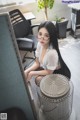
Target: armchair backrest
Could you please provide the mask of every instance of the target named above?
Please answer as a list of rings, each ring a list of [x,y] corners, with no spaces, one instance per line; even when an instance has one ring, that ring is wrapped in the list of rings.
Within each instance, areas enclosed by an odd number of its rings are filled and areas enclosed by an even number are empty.
[[[31,27],[28,20],[26,20],[22,13],[21,13],[19,9],[15,9],[9,12],[11,20],[11,22],[13,26],[16,38],[23,37],[25,37],[31,33]]]
[[[26,116],[28,119],[29,120],[35,120],[34,117],[33,111],[31,103],[31,101],[27,85],[25,83],[24,73],[23,71],[21,62],[18,47],[15,38],[14,34],[10,21],[9,15],[8,13],[0,14],[0,111],[2,111],[9,108],[14,107],[21,108],[19,109],[23,110],[26,115]]]

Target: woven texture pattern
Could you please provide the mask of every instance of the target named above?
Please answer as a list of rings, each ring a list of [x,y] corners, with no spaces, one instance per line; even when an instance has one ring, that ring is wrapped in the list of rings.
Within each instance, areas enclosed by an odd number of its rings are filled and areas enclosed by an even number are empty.
[[[44,113],[45,115],[45,119],[48,120],[68,120],[71,114],[72,110],[73,94],[73,86],[72,82],[68,80],[68,78],[62,75],[58,74],[50,74],[52,75],[47,75],[47,76],[43,78],[40,84],[40,87],[38,91],[38,94],[40,102],[40,107]]]
[[[48,75],[43,78],[40,84],[40,88],[42,93],[48,97],[53,97],[51,98],[55,97],[53,98],[57,97],[60,97],[64,95],[68,92],[70,88],[68,79],[64,76],[59,74],[50,74],[52,75]]]

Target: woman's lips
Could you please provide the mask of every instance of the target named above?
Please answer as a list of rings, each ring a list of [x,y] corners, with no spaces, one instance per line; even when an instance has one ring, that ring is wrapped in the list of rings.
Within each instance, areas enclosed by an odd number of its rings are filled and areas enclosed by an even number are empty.
[[[42,44],[44,44],[44,42],[39,42]]]

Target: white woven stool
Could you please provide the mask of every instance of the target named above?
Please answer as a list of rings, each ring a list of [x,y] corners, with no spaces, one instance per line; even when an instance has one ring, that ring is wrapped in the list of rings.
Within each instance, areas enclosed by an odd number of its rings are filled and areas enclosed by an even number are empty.
[[[64,76],[59,74],[50,74],[52,75],[48,75],[43,78],[40,84],[40,92],[38,93],[40,97],[41,104],[41,108],[43,111],[45,115],[46,119],[47,120],[68,120],[71,114],[72,110],[73,94],[73,86],[72,82],[68,80],[69,79]]]

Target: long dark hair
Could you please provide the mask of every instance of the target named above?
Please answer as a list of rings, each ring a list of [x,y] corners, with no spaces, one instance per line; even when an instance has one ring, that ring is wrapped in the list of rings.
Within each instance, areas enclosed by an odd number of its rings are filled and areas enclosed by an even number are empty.
[[[52,44],[53,48],[56,49],[56,50],[58,54],[61,67],[60,70],[55,70],[54,73],[59,73],[64,75],[70,79],[71,75],[69,68],[67,66],[63,60],[59,50],[58,41],[56,28],[54,24],[50,21],[47,21],[43,22],[39,25],[38,30],[38,31],[42,28],[44,27],[44,29],[45,27],[48,32],[50,36],[50,44]]]

